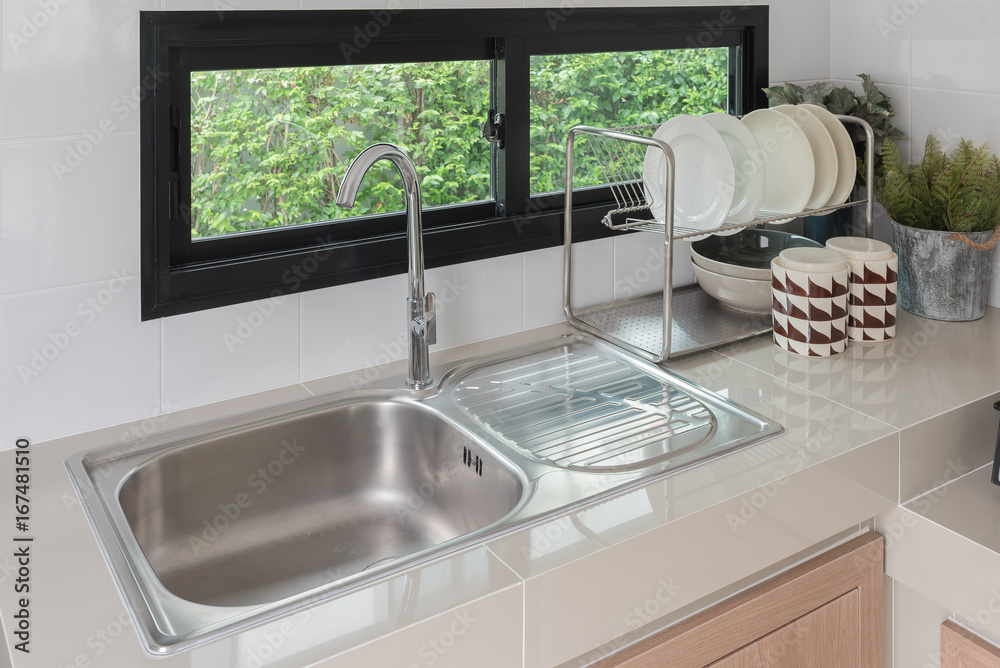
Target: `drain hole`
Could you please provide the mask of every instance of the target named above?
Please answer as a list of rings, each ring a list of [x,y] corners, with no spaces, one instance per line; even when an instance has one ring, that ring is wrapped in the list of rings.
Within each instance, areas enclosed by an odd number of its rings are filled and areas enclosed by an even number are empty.
[[[378,559],[369,564],[362,569],[361,568],[362,572],[370,569],[374,567],[400,558],[405,555],[393,555]]]

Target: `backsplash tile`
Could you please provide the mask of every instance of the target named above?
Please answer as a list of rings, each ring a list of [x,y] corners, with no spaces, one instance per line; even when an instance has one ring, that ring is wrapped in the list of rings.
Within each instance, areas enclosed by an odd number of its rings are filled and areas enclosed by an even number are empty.
[[[5,142],[2,147],[3,190],[1,200],[4,236],[0,245],[0,295],[101,280],[113,272],[133,276],[139,274],[139,218],[138,134],[128,133],[107,136],[89,155],[78,163],[71,157],[86,140],[74,138],[45,141]]]
[[[426,271],[427,290],[435,292],[437,300],[437,347],[445,348],[512,333],[523,330],[523,266],[522,255],[516,254],[474,262],[436,268]]]
[[[658,233],[640,232],[614,237],[614,299],[625,299],[660,291],[663,287],[665,262],[664,236]],[[674,243],[672,280],[674,287],[693,284],[695,280],[691,264],[690,242],[682,240]]]
[[[404,274],[346,285],[301,293],[301,381],[308,381],[368,366],[377,369],[406,356],[406,314],[407,282]]]
[[[997,123],[997,108],[1000,99],[997,95],[967,92],[928,89],[914,86],[911,93],[911,148],[915,158],[922,157],[925,137],[932,132],[940,140],[945,150],[952,150],[963,137],[979,144],[989,142],[994,152],[1000,151],[1000,127]]]
[[[831,77],[854,80],[857,74],[865,72],[878,82],[908,85],[910,76],[910,18],[894,0],[839,0],[831,3],[832,17],[831,26],[833,35],[850,35],[850,39],[833,39],[831,43]],[[865,19],[859,20],[859,15],[864,15]]]
[[[960,4],[950,0],[922,0],[909,15],[913,40],[912,63],[912,85],[940,89],[1000,93],[1000,72],[996,66],[997,55],[1000,50],[1000,5],[989,0],[963,0]]]
[[[294,384],[299,381],[299,295],[285,295],[279,297],[170,317],[162,319],[163,396],[170,397],[178,408],[186,408]]]
[[[104,137],[116,132],[137,130],[139,125],[138,102],[143,94],[142,82],[158,73],[140,73],[138,65],[138,11],[158,9],[157,0],[80,0],[40,3],[35,0],[4,0],[2,17],[4,29],[0,106],[3,137],[80,136],[96,148]]]
[[[0,447],[12,447],[16,437],[25,437],[37,442],[154,415],[160,411],[160,323],[139,321],[139,282],[137,276],[115,277],[109,272],[106,280],[65,288],[27,293],[0,299],[0,337],[4,343],[0,348]]]
[[[563,304],[563,245],[524,254],[524,328],[528,329],[564,321]],[[573,290],[574,308],[612,301],[613,295],[614,239],[603,239],[595,241],[574,244],[574,277]]]

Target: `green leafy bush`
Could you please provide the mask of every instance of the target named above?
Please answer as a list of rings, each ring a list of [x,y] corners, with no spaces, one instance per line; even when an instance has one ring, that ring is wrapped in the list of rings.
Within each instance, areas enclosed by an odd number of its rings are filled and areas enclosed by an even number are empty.
[[[490,148],[477,132],[489,105],[489,62],[477,61],[194,72],[191,82],[192,237],[202,237],[398,210],[404,201],[400,177],[390,164],[378,165],[365,177],[354,208],[347,211],[334,205],[341,179],[351,160],[369,144],[382,141],[398,144],[411,156],[420,177],[424,205],[429,207],[491,199]],[[533,57],[530,125],[532,193],[563,189],[565,142],[568,128],[580,123],[607,127],[659,123],[677,114],[725,110],[728,85],[727,48],[712,49]],[[580,185],[601,184],[601,171],[594,158],[583,158],[577,165]]]

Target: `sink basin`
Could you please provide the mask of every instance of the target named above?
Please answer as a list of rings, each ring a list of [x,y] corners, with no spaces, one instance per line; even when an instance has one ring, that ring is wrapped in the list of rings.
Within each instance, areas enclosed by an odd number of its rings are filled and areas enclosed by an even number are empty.
[[[131,444],[110,445],[69,457],[66,466],[145,649],[156,657],[173,654],[327,600],[438,557],[563,514],[780,433],[781,426],[658,367],[584,335],[575,335],[434,370],[440,384],[422,391],[399,390],[403,379],[391,378],[376,386],[303,400],[251,414],[163,433]]]
[[[516,508],[524,493],[524,483],[515,471],[436,413],[419,404],[384,399],[354,402],[201,441],[160,454],[141,464],[123,481],[117,498],[137,543],[159,580],[168,591],[187,601],[216,606],[247,606],[273,602],[352,576],[376,565],[419,552],[493,524]]]

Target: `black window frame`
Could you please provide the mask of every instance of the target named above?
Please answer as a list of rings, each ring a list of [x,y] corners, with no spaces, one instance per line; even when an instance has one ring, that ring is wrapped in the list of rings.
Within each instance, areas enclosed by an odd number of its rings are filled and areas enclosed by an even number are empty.
[[[726,7],[686,7],[423,10],[323,10],[186,12],[140,12],[140,64],[145,94],[141,103],[141,318],[146,320],[406,272],[405,223],[401,212],[267,229],[192,241],[186,208],[190,202],[190,72],[208,69],[239,69],[379,62],[485,59],[493,61],[495,87],[491,92],[492,106],[505,115],[505,147],[491,146],[496,201],[438,207],[425,212],[425,265],[430,268],[562,245],[563,194],[529,192],[529,64],[531,55],[683,48],[731,47],[729,113],[743,114],[768,105],[762,90],[768,83],[768,6],[741,5]],[[586,241],[616,234],[599,223],[612,200],[609,188],[595,187],[574,194],[574,241]],[[350,50],[365,27],[376,36],[358,53]]]

